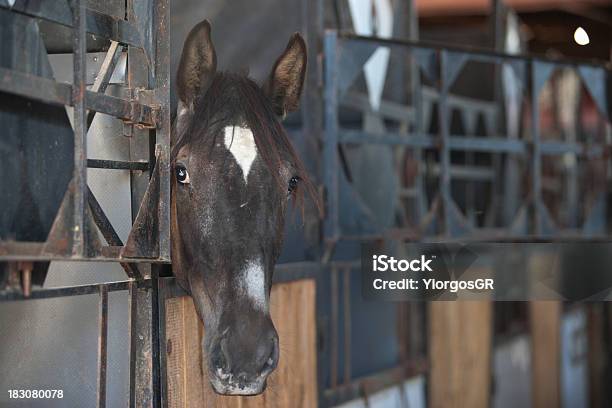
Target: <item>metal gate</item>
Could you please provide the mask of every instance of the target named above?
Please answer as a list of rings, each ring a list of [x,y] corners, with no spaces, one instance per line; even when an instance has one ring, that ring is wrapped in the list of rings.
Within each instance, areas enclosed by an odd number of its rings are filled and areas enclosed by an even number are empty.
[[[365,336],[374,345],[380,338],[380,323],[354,317],[359,311],[360,293],[355,294],[360,266],[359,245],[364,242],[439,241],[504,241],[533,242],[551,240],[599,241],[610,239],[610,227],[606,215],[606,200],[610,178],[609,171],[592,171],[593,162],[608,168],[611,137],[609,109],[605,92],[611,73],[608,67],[588,62],[522,56],[417,42],[366,37],[328,30],[323,40],[324,112],[323,175],[326,197],[326,217],[324,221],[325,260],[330,262],[330,349],[327,370],[328,381],[322,392],[326,406],[369,395],[427,370],[425,307],[417,302],[398,308],[399,351],[392,367],[359,377],[351,365],[352,341]],[[545,85],[560,70],[570,71],[580,78],[598,113],[600,130],[591,134],[578,126],[571,131],[554,133],[541,128],[539,105]],[[393,82],[396,91],[409,95],[403,101],[389,99],[392,89],[386,89],[377,109],[373,109],[365,89],[364,66],[380,48],[389,49],[392,60],[404,68],[404,81]],[[488,99],[467,96],[456,92],[457,78],[475,69],[486,72],[494,98]],[[502,70],[507,70],[515,86],[512,101],[503,101]],[[372,167],[365,171],[367,156],[354,153],[372,146],[388,149],[384,155],[370,156]],[[383,196],[371,207],[359,190],[360,181],[369,195]],[[562,188],[562,193],[550,193],[550,168]],[[397,216],[381,221],[375,217],[383,207]],[[519,112],[507,110],[511,102]],[[590,183],[579,183],[590,175]],[[369,177],[366,183],[358,178]],[[382,157],[392,163],[382,163]],[[381,355],[378,349],[370,353]]]
[[[7,163],[11,152],[21,157],[14,171],[18,174],[54,172],[48,180],[68,174],[67,186],[56,208],[50,208],[53,193],[38,185],[31,186],[25,197],[39,206],[28,217],[43,216],[33,222],[4,223],[0,238],[1,281],[0,300],[22,300],[99,294],[99,321],[97,406],[106,406],[108,309],[110,291],[129,291],[130,406],[159,406],[161,401],[159,343],[158,276],[160,265],[170,261],[170,188],[169,167],[170,121],[169,4],[168,0],[123,0],[110,2],[93,0],[27,1],[0,0],[3,51],[0,57],[0,93],[3,101],[17,100],[41,110],[47,106],[56,106],[31,127],[39,132],[27,132],[20,125],[32,120],[32,113],[26,110],[3,108]],[[133,223],[127,241],[122,241],[87,183],[87,168],[122,170],[130,171],[131,202],[123,204],[131,211]],[[127,275],[126,281],[32,291],[32,282],[42,283],[49,261],[78,260],[119,262]],[[121,121],[124,135],[130,140],[130,160],[109,160],[87,159],[87,133],[96,114],[110,115]],[[49,71],[48,50],[72,53],[73,79],[71,84],[55,81]],[[125,82],[120,97],[104,94],[119,60],[127,57]],[[28,148],[29,138],[65,136],[66,130],[73,135],[72,142],[56,139],[59,149],[34,143]],[[3,212],[18,212],[9,201],[22,201],[24,194],[16,191],[14,196],[3,197]],[[39,156],[55,165],[47,170],[32,167]],[[101,64],[93,64],[88,52],[106,52]],[[64,107],[71,107],[71,126],[63,117]],[[20,229],[20,225],[32,229],[32,225],[40,226],[37,235]],[[36,200],[40,191],[50,194],[45,200]],[[93,75],[93,86],[87,89],[86,82]],[[92,72],[91,66],[100,66],[99,71]],[[25,140],[10,146],[18,138]],[[53,211],[50,221],[44,217]]]

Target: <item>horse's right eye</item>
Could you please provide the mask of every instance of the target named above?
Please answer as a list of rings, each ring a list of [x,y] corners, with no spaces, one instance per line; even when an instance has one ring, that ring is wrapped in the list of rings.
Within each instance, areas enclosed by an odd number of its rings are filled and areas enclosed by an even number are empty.
[[[189,175],[185,167],[183,166],[177,165],[175,169],[177,181],[183,184],[188,184],[190,181]]]

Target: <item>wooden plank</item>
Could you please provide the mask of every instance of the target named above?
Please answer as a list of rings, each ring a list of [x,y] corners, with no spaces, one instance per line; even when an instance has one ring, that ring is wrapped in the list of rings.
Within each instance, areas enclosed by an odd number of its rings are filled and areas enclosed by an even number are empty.
[[[605,406],[604,397],[605,384],[603,380],[605,377],[605,359],[601,358],[605,354],[604,333],[604,317],[603,308],[607,305],[604,303],[590,303],[586,305],[588,315],[587,326],[587,342],[588,367],[589,407],[594,408]]]
[[[556,301],[535,301],[530,303],[529,309],[530,315],[530,327],[532,339],[531,347],[532,357],[532,406],[536,408],[560,408],[560,355],[561,351],[560,336],[560,325],[561,303]]]
[[[429,343],[430,367],[429,394],[430,408],[466,407],[488,407],[490,395],[491,367],[492,305],[490,301],[439,301],[429,303],[430,322]]]
[[[225,397],[215,394],[210,387],[207,376],[203,375],[201,342],[204,332],[190,297],[173,298],[166,301],[166,338],[168,397],[168,407],[173,408],[204,407],[231,407],[248,408],[271,407],[317,407],[317,392],[316,363],[315,286],[314,280],[301,280],[275,285],[272,290],[270,306],[271,315],[278,333],[281,353],[278,368],[269,378],[267,390],[261,395],[254,397]]]

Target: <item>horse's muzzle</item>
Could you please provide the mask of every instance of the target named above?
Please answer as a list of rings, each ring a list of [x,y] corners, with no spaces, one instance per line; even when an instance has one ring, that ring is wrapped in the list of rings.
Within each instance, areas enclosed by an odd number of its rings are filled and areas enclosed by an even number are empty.
[[[273,328],[267,335],[260,336],[258,340],[252,338],[242,339],[250,342],[249,347],[245,347],[244,343],[229,335],[224,336],[213,348],[209,360],[209,373],[210,381],[216,393],[224,395],[256,395],[261,393],[265,390],[267,377],[277,367],[279,356],[278,336]]]

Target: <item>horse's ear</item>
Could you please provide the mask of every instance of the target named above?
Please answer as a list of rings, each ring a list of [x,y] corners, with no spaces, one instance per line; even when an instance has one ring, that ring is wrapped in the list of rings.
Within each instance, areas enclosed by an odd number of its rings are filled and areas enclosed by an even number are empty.
[[[274,105],[274,109],[277,115],[283,117],[289,112],[294,111],[298,108],[299,100],[301,94],[305,76],[307,61],[307,52],[306,45],[302,37],[299,33],[295,33],[291,37],[286,49],[275,63],[269,78],[264,86],[265,90],[272,101]]]
[[[178,95],[181,101],[188,107],[192,107],[195,100],[199,94],[207,89],[216,71],[216,53],[211,38],[211,25],[207,20],[203,20],[192,29],[185,41],[177,73],[177,81]]]

